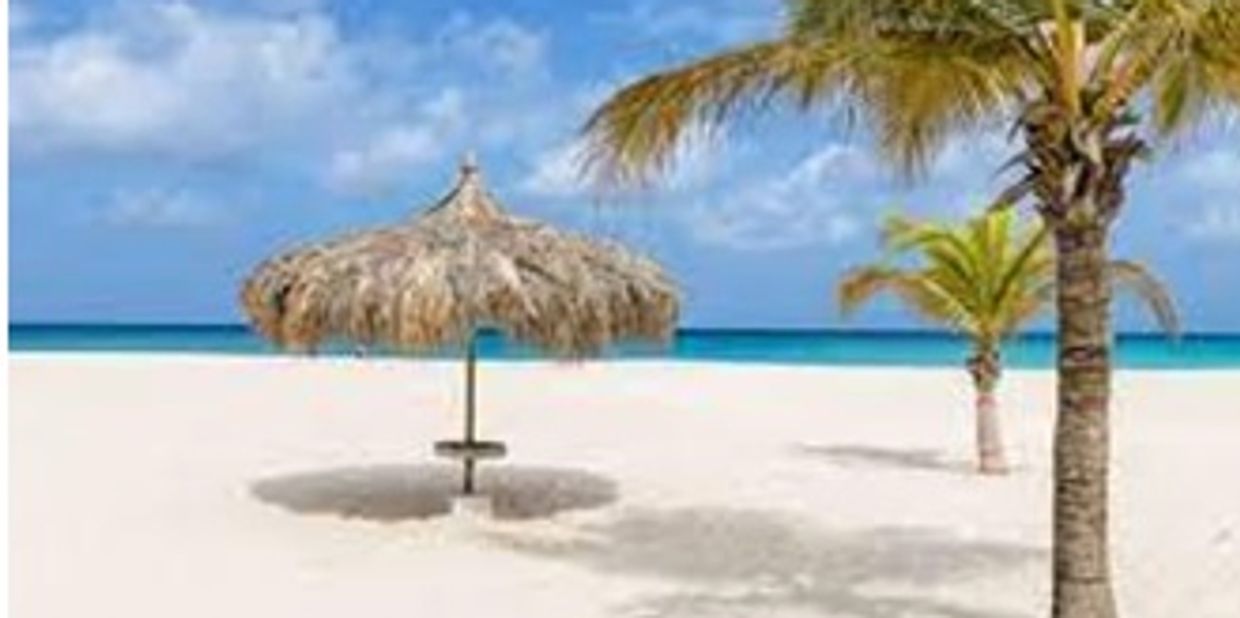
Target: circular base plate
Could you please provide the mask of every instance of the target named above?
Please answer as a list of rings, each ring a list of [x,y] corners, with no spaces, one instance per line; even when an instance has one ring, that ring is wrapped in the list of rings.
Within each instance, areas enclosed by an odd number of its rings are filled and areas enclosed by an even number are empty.
[[[482,460],[503,458],[507,452],[505,443],[497,441],[478,441],[444,440],[435,442],[434,447],[434,453],[441,457],[458,460]]]

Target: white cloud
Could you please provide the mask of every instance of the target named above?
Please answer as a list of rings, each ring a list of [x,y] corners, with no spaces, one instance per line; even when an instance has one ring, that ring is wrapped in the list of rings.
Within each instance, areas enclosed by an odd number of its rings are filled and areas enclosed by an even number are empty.
[[[855,145],[831,143],[810,154],[792,169],[787,178],[783,179],[780,184],[784,189],[817,189],[833,181],[844,181],[850,183],[861,183],[872,182],[879,179],[882,171],[873,157]]]
[[[435,42],[441,53],[464,56],[481,65],[493,67],[512,74],[519,74],[544,69],[547,43],[545,34],[535,32],[504,17],[482,22],[465,13],[456,13],[436,35]]]
[[[899,183],[893,170],[867,145],[839,142],[829,143],[802,158],[784,172],[760,177],[734,168],[723,174],[728,184],[718,189],[714,199],[698,200],[682,222],[699,242],[742,250],[764,251],[818,245],[826,246],[842,244],[873,228],[881,212],[899,209],[921,216],[956,218],[974,214],[992,198],[999,182],[993,173],[1012,149],[1000,135],[986,135],[951,141],[920,184]]]
[[[699,242],[742,250],[759,251],[794,248],[817,244],[834,245],[854,237],[863,227],[844,200],[855,198],[846,188],[873,181],[880,173],[872,158],[856,147],[840,144],[829,144],[803,159],[784,175],[748,184],[711,202],[699,202],[690,212],[685,224]]]
[[[1222,148],[1213,148],[1191,157],[1180,167],[1179,174],[1182,180],[1203,191],[1217,191],[1240,192],[1240,151]]]
[[[100,219],[106,224],[119,227],[142,228],[175,228],[200,227],[218,224],[223,220],[217,210],[197,196],[182,190],[147,189],[139,191],[125,190],[118,191],[114,194],[112,203],[100,213]]]
[[[1018,153],[1018,145],[1009,140],[1004,130],[992,130],[957,137],[948,141],[936,159],[930,171],[931,176],[940,181],[956,182],[988,177],[992,178],[1000,171],[1000,167],[1012,159]]]
[[[552,197],[570,197],[584,195],[589,189],[580,172],[580,166],[583,154],[578,143],[569,143],[546,151],[540,154],[534,162],[532,172],[519,182],[518,188],[522,191],[534,195]]]
[[[365,195],[381,194],[389,189],[401,172],[436,157],[439,143],[434,127],[422,125],[388,127],[369,142],[357,148],[340,150],[333,155],[328,173],[328,182],[330,187],[342,193]]]
[[[1209,204],[1200,211],[1200,217],[1196,220],[1189,223],[1187,227],[1187,232],[1190,237],[1212,241],[1240,242],[1240,201],[1226,204]]]
[[[369,36],[346,39],[331,16],[300,0],[275,0],[247,12],[227,12],[176,1],[126,3],[50,38],[23,39],[14,43],[10,120],[15,154],[26,158],[64,154],[99,156],[153,156],[192,160],[233,156],[269,162],[269,153],[290,161],[293,169],[313,173],[326,187],[351,195],[384,193],[416,167],[459,156],[459,150],[528,143],[561,120],[553,116],[568,102],[547,101],[546,36],[506,18],[476,19],[462,12],[416,41]]]
[[[1224,143],[1215,143],[1188,155],[1167,174],[1156,174],[1148,189],[1152,192],[1157,191],[1160,202],[1181,203],[1179,220],[1183,222],[1180,227],[1189,239],[1206,242],[1240,241],[1240,151]]]
[[[24,40],[12,50],[11,124],[15,148],[28,151],[91,150],[203,156],[230,152],[282,135],[295,134],[311,123],[326,123],[340,103],[362,96],[359,73],[331,21],[311,14],[288,17],[226,15],[207,12],[184,2],[143,6],[119,14],[115,19],[67,32],[49,40]]]
[[[419,110],[417,123],[388,125],[373,134],[362,144],[337,150],[332,156],[329,167],[327,181],[329,187],[343,194],[360,195],[381,195],[394,187],[414,167],[436,159],[445,154],[444,147],[458,136],[466,122],[462,96],[458,90],[450,88],[423,104]]]
[[[519,189],[530,194],[545,197],[600,197],[599,192],[605,188],[593,184],[583,168],[588,159],[583,142],[578,139],[542,150],[534,159],[531,172],[517,184]],[[673,156],[674,161],[667,176],[659,180],[657,188],[672,196],[681,197],[684,193],[705,188],[715,177],[729,153],[727,144],[703,124],[688,128],[680,145]],[[571,109],[578,110],[577,116],[584,117],[602,96],[596,84],[579,90]],[[615,189],[607,186],[609,192]]]

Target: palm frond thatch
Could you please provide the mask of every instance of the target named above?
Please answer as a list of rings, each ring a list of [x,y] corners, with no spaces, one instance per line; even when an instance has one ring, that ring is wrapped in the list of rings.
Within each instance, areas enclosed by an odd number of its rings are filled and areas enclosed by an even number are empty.
[[[434,206],[410,220],[392,226],[355,233],[285,252],[261,264],[244,283],[240,301],[258,331],[281,346],[310,350],[330,339],[345,339],[368,345],[378,343],[402,349],[425,349],[467,341],[476,328],[497,327],[524,342],[534,344],[560,356],[576,357],[594,354],[610,342],[626,338],[667,339],[677,319],[679,302],[676,286],[658,265],[615,244],[557,230],[543,223],[507,215],[487,191],[475,166],[464,166],[458,185]]]

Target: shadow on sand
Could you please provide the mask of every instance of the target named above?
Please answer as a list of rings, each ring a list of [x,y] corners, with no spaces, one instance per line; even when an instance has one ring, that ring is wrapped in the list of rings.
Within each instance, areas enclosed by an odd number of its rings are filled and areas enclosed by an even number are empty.
[[[676,587],[669,593],[657,594],[620,609],[623,615],[695,617],[794,615],[818,615],[869,618],[933,617],[942,618],[1011,618],[1033,616],[1033,612],[1015,613],[983,609],[980,600],[966,606],[934,596],[931,590],[979,576],[1041,567],[1046,553],[1022,546],[966,540],[931,529],[884,528],[832,531],[770,511],[696,508],[666,511],[623,511],[609,522],[585,526],[572,540],[538,541],[519,534],[497,533],[497,540],[516,551],[573,562],[611,574],[644,575],[666,580]]]
[[[254,482],[250,487],[252,495],[261,501],[303,514],[326,514],[384,522],[428,518],[449,513],[451,499],[460,489],[460,467],[444,465],[377,465],[307,472],[268,478]],[[478,491],[493,496],[495,516],[500,519],[520,520],[549,517],[563,511],[601,507],[614,502],[617,496],[616,485],[609,479],[579,470],[496,465],[482,468],[478,476]]]
[[[969,463],[947,459],[940,452],[929,449],[900,449],[852,445],[817,445],[803,444],[794,447],[796,452],[802,455],[825,458],[835,464],[847,467],[869,467],[934,471],[968,474],[973,470]]]

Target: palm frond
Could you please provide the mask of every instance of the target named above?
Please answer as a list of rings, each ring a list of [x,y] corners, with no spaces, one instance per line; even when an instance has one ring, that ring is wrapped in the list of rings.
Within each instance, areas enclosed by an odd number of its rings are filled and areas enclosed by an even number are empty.
[[[1174,338],[1178,338],[1181,326],[1177,310],[1167,287],[1142,264],[1128,260],[1113,260],[1109,265],[1109,273],[1113,287],[1118,290],[1132,292],[1145,303],[1163,330]]]
[[[893,293],[920,316],[953,329],[971,333],[976,331],[975,313],[957,296],[931,274],[923,271],[904,270],[883,266],[862,266],[848,271],[841,277],[836,293],[841,315],[846,317],[851,315],[864,304],[883,292]]]
[[[1195,124],[1223,106],[1240,104],[1240,0],[1133,0],[1116,22],[1108,37],[1100,43],[1100,59],[1094,68],[1094,80],[1104,91],[1093,111],[1095,121],[1100,122],[1131,102],[1138,92],[1149,89],[1153,126],[1165,136]]]
[[[644,78],[622,89],[593,113],[583,129],[585,143],[583,164],[587,175],[611,184],[642,183],[668,166],[683,138],[696,126],[710,131],[746,103],[762,103],[781,91],[792,89],[806,93],[826,88],[832,69],[842,61],[846,51],[823,45],[811,45],[799,39],[781,39],[749,45]]]
[[[889,288],[893,280],[904,275],[896,269],[880,266],[863,266],[849,270],[841,277],[836,290],[837,303],[840,314],[846,317],[852,314],[879,293]]]
[[[999,280],[995,293],[995,303],[997,312],[1005,304],[1018,305],[1022,304],[1021,297],[1033,296],[1027,290],[1042,287],[1043,283],[1052,278],[1052,258],[1048,240],[1050,231],[1043,225],[1039,225],[1031,231],[1026,232],[1017,244],[1018,248],[1012,258],[1004,261],[1004,271]],[[1005,321],[1008,325],[1004,332],[1015,330],[1024,320],[1010,319]]]
[[[943,284],[939,279],[932,276],[915,276],[897,279],[891,287],[893,292],[920,316],[970,336],[977,336],[984,332],[984,326],[979,320],[982,316],[968,304],[967,298],[963,298]]]
[[[924,2],[799,0],[791,3],[788,25],[782,37],[737,48],[649,76],[621,89],[595,112],[584,127],[585,175],[607,184],[643,184],[668,167],[692,128],[712,130],[745,110],[765,106],[778,98],[802,110],[823,106],[868,118],[883,152],[900,171],[917,175],[950,134],[977,129],[1001,112],[1017,104],[1047,72],[1028,48],[1017,2],[1009,1],[1005,11],[986,10],[967,0]]]
[[[1003,318],[996,328],[1002,338],[1017,332],[1029,322],[1051,306],[1053,302],[1056,288],[1053,278],[1046,277],[1040,279],[1040,283],[1031,286],[1026,293],[1012,297],[1011,304],[1007,306],[1003,313]]]

